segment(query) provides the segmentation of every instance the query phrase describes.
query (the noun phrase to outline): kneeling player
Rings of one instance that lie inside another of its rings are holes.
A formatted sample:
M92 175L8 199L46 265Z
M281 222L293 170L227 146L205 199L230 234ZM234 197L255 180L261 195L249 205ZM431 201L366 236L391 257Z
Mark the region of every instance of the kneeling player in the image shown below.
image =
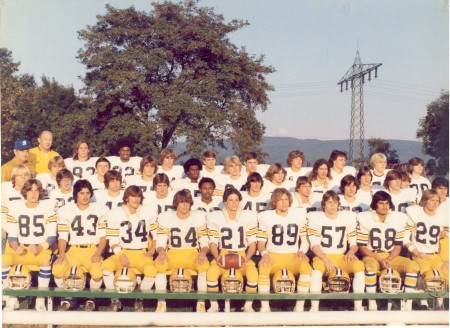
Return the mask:
M370 205L372 211L358 214L357 242L361 253L364 256L363 261L365 265L366 277L366 289L367 293L375 293L377 274L383 275L388 279L392 278L392 283L389 288L389 283L385 283L383 276L380 282L380 289L385 292L399 292L401 280L400 282L398 274L406 274L405 279L405 292L411 292L416 288L417 278L419 267L417 263L399 255L403 246L405 233L407 226L407 216L400 212L391 211L393 204L390 195L384 191L378 191L375 194ZM376 300L369 300L369 310L374 311L378 310ZM390 277L386 274L388 269L396 270L397 277ZM412 300L407 300L405 310L412 311ZM394 282L398 280L399 283Z
M354 293L363 293L365 285L364 266L363 262L358 259L355 254L358 249L356 241L356 216L353 212L347 211L339 211L340 204L338 195L333 191L329 190L324 193L321 205L324 212L311 212L307 214L308 222L308 234L312 250L315 256L313 260L313 271L311 277L310 292L320 292L322 288L322 276L326 271L330 276L334 276L338 268L346 273L354 273L353 286ZM355 311L363 311L362 300L354 300ZM311 301L311 311L318 311L319 301ZM345 253L348 245L349 251Z
M9 285L5 282L9 275L14 275L23 266L33 265L39 267L38 287L48 287L51 275L51 268L50 264L51 252L49 248L56 240L56 214L54 210L54 204L47 200L43 200L45 192L40 181L36 179L27 180L20 192L26 201L17 201L8 209L7 218L9 229L8 242L10 246L2 256L2 283L4 287ZM19 303L17 297L10 297L5 310L14 310L19 308ZM45 311L45 297L37 297L35 306L37 311ZM17 266L11 269L10 267L20 265L18 270Z
M270 205L272 210L259 213L258 217L259 227L257 248L262 257L259 263L259 273L258 290L261 292L270 292L270 281L269 276L284 269L295 275L300 275L297 286L297 292L308 292L309 288L312 269L309 264L309 260L306 255L309 245L306 235L306 210L302 208L290 208L292 201L292 197L289 191L284 188L276 188L272 193ZM261 312L270 312L269 301L261 301ZM303 311L304 305L304 301L299 300L294 311ZM301 244L299 249L299 239L301 239ZM275 289L277 286L271 286Z
M156 277L156 290L166 290L167 282L166 271L177 271L177 273L171 279L184 280L189 270L198 272L197 287L198 291L206 291L206 276L209 266L207 255L209 252L205 212L201 211L190 211L193 202L193 198L189 190L183 189L176 193L173 199L173 207L177 210L161 213L158 217L158 232L156 244L156 248L158 253L155 263L158 273ZM156 312L166 312L166 304L164 300L159 300L157 306ZM197 312L205 312L205 305L204 301L198 301L197 306ZM171 283L171 288L175 285Z
M240 204L242 197L241 193L236 189L230 188L225 190L223 197L223 202L226 206L220 211L216 211L208 214L208 229L210 236L210 245L211 253L215 259L212 262L207 274L207 279L208 291L216 293L219 289L219 277L225 274L226 270L217 264L220 248L220 256L234 251L246 257L246 260L237 272L246 278L246 289L247 293L256 292L257 288L258 274L255 264L251 259L256 250L257 222L257 213L241 209ZM244 312L254 312L252 305L252 301L246 301L244 307ZM211 301L211 306L208 312L216 312L219 310L217 301Z
M121 272L123 280L129 279L132 283L135 278L134 269L145 276L140 284L141 291L150 290L153 286L156 274L156 269L152 258L155 251L155 244L152 239L156 238L157 224L157 207L153 205L149 205L141 206L144 199L142 189L137 186L130 186L125 189L123 200L123 205L114 209L107 214L107 238L114 255L105 260L102 265L104 281L106 289L114 289L117 285L117 281L122 279L119 277L114 278L114 272L117 271ZM122 306L120 300L112 299L110 307L110 311L118 311ZM142 300L136 300L134 306L135 311L140 312L144 310ZM129 269L123 272L123 268ZM150 250L148 247L151 242Z

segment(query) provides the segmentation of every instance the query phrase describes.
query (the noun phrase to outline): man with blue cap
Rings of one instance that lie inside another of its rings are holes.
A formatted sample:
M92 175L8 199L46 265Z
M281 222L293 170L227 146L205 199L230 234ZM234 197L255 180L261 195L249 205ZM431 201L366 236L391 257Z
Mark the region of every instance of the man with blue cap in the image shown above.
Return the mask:
M14 149L13 151L15 155L13 159L1 166L1 182L11 181L11 173L14 166L19 165L24 165L28 167L34 176L35 172L33 165L28 161L29 151L31 144L29 140L23 139L17 139L14 144Z

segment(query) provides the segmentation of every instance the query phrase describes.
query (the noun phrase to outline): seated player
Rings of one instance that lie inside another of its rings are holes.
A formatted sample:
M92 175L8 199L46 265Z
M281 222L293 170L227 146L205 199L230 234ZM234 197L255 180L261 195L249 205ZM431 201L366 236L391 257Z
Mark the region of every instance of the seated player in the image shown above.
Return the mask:
M216 183L218 189L223 192L229 188L233 188L239 190L244 190L247 176L241 172L242 168L242 165L239 159L236 155L232 155L234 156L229 156L225 158L224 163L224 168L225 174L217 176L214 179Z
M347 175L355 176L356 172L355 168L351 166L346 166L347 156L346 152L338 150L333 150L330 155L328 162L328 165L330 169L331 179L331 185L330 189L336 192L339 192L340 183L343 177Z
M135 269L144 276L140 284L140 290L145 291L150 290L154 284L156 273L156 269L154 265L153 258L155 251L155 240L158 225L156 221L157 217L157 207L150 205L142 206L143 197L143 193L141 188L137 186L128 186L124 192L123 201L123 206L115 208L107 213L107 237L111 250L115 254L103 261L102 266L104 283L107 289L114 289L114 272L127 268L129 273ZM112 299L109 307L110 311L118 311L122 306L120 300L116 299ZM142 313L144 309L142 300L136 300L134 304L135 311Z
M313 168L308 177L310 179L312 186L312 191L319 194L323 195L324 192L330 189L331 185L331 176L327 160L322 158L318 160L314 163Z
M432 189L435 190L439 198L439 205L436 211L436 215L443 215L446 217L446 221L448 222L449 214L448 188L449 183L447 179L442 177L436 177L432 183ZM449 240L448 233L449 233L448 228L441 234L439 253L444 262L443 267L448 269L449 265Z
M211 253L214 259L207 273L207 290L210 292L219 292L219 278L225 274L227 270L217 264L217 260L220 255L226 254L232 252L236 252L244 256L246 260L241 267L237 271L241 275L246 278L246 293L255 293L257 289L258 273L255 264L251 259L256 250L257 224L256 212L241 209L240 204L242 197L240 192L234 188L230 188L225 190L223 197L223 202L226 206L220 211L216 211L209 214L207 222L210 240L210 247ZM254 312L251 300L246 300L244 307L244 312ZM217 301L211 301L211 305L207 312L218 312L219 309Z
M99 157L91 157L91 148L86 140L82 139L75 143L73 150L73 156L64 160L66 168L72 172L74 176L78 179L84 178L85 179L89 176L94 175L96 170L95 165Z
M91 289L99 289L102 285L102 254L107 244L106 235L106 215L108 208L104 205L96 203L91 203L91 198L93 194L93 190L91 184L86 179L81 179L74 184L73 193L74 203L69 203L58 210L58 223L57 227L58 235L58 258L53 264L52 272L54 276L56 285L62 289L64 286L64 279L71 274L72 268L75 267L89 273L91 277L89 284ZM68 311L74 304L69 300L63 299L59 308L60 311ZM92 299L88 299L85 304L85 311L93 311L96 305Z
M3 182L1 185L1 201L4 206L8 206L9 202L17 200L22 200L24 199L21 193L21 189L22 189L26 181L31 178L31 174L30 170L27 166L23 165L17 165L13 167L11 174L11 181Z
M307 214L308 222L308 235L312 250L314 254L313 263L313 269L311 277L310 291L315 293L322 291L322 276L326 273L330 276L334 276L338 268L347 274L353 273L353 291L356 293L363 293L365 285L364 263L357 258L355 254L358 249L356 241L356 214L349 211L339 211L340 202L339 197L334 191L330 190L324 193L322 200L322 206L323 212L310 212ZM355 311L363 311L362 300L354 300ZM318 311L319 305L319 301L312 300L311 303L311 311Z
M50 265L51 252L50 248L52 244L56 242L56 214L54 208L54 204L47 200L43 200L45 192L40 181L36 179L30 179L24 183L21 193L25 200L15 201L14 206L10 206L6 218L8 222L8 243L11 248L7 248L2 256L2 286L8 286L7 280L9 275L13 275L16 270L11 268L18 265L29 266L36 266L39 268L38 283L38 287L48 287L51 275L51 263ZM17 297L9 297L5 310L15 310L19 308L19 303ZM45 297L37 297L35 307L37 311L46 311L45 302Z
M290 191L294 191L294 183L290 181L286 181L286 171L280 163L275 163L270 166L265 175L265 180L261 190L267 193L272 193L275 188L285 188Z
M191 207L193 203L193 199L190 191L186 189L182 189L176 193L173 199L173 206L176 210L163 213L158 216L159 228L156 243L156 249L158 254L155 263L158 272L156 278L156 282L155 286L156 290L166 290L167 282L166 273L181 268L185 270L191 270L198 273L197 284L198 291L207 291L206 277L209 266L209 262L206 255L209 253L208 238L208 232L206 224L206 214L202 211L191 211ZM156 312L166 312L166 304L164 300L159 300L157 306ZM206 312L205 307L205 302L198 300L196 308L197 312Z
M424 163L422 159L418 157L412 157L408 162L407 171L410 176L411 180L409 187L416 190L416 204L420 201L422 195L425 190L431 189L431 183L427 178L423 176L424 172Z
M340 210L346 210L351 211L357 213L369 210L369 205L365 203L356 195L358 187L358 183L356 178L351 175L345 175L341 180L339 190L343 194L339 195L340 199Z
M438 274L445 280L448 287L448 269L443 266L444 262L439 253L439 240L442 234L448 227L449 223L447 217L441 213L436 213L439 203L439 197L435 190L430 190L425 190L418 205L414 205L407 208L406 212L409 218L407 222L408 226L407 234L406 238L411 241L404 246L411 252L412 259L418 263L420 268L420 273L423 277L426 286L430 275ZM427 299L421 300L421 309L428 309Z
M178 191L184 189L188 189L191 193L193 197L197 197L201 194L198 188L198 182L200 178L200 173L202 169L202 165L200 161L196 158L190 158L183 164L184 174L187 176L184 178L179 178L172 181L171 186L174 191Z
M59 208L70 202L74 202L73 195L73 190L72 186L74 178L74 176L71 171L67 169L62 169L64 170L59 171L56 176L56 180L58 185L58 189L54 190L51 194L50 200L55 204L56 208Z
M106 190L97 190L95 193L95 202L96 202L102 205L106 205L110 210L122 205L123 197L123 190L121 190L123 179L121 173L118 171L113 169L105 173L104 180Z
M384 154L380 153L374 153L370 158L369 162L370 166L372 169L371 174L372 172L372 185L375 185L382 186L386 177L386 175L390 170L385 168L387 168L387 158Z
M146 156L141 159L140 165L140 170L139 168L140 175L131 175L126 177L126 185L128 186L135 185L140 187L144 193L153 189L153 180L158 169L158 164L156 159L150 156Z
M202 177L206 177L213 178L217 175L224 174L223 169L223 165L216 165L217 159L217 155L216 151L212 150L208 150L203 153L202 158L203 170L202 168L201 175Z
M294 207L304 208L308 212L312 211L321 210L321 198L320 194L311 192L312 187L311 182L307 176L301 176L297 178L295 190L293 194L293 201L291 206Z
M207 177L202 177L199 182L198 185L201 195L200 197L194 197L193 202L192 210L200 210L208 213L214 211L221 209L221 198L214 196L214 191L216 186L214 180Z
M373 211L367 212L359 213L357 217L358 224L357 233L357 241L361 255L362 253L366 274L366 293L375 293L377 284L377 275L381 275L385 274L387 269L391 269L395 270L397 274L405 274L405 292L413 292L416 287L419 268L418 263L405 257L399 256L405 240L405 231L407 228L407 216L399 212L391 211L392 203L391 197L386 191L379 191L374 194L370 207ZM369 300L369 311L377 311L377 305L376 300ZM407 300L405 306L405 310L412 311L412 300Z
M111 169L111 164L107 158L105 157L101 157L95 162L96 173L93 175L88 176L87 179L91 184L94 191L94 192L98 190L106 190L104 179L105 174Z
M167 175L170 181L183 177L183 169L182 167L178 165L174 165L174 163L176 159L176 152L171 149L165 149L161 151L160 156L160 170L159 168L160 173L163 173Z
M43 187L46 192L45 199L49 199L52 191L58 188L57 187L56 174L61 170L65 168L65 164L64 159L60 156L55 156L49 160L48 165L49 173L40 173L35 177L42 183Z
M247 178L247 182L245 186L246 192L242 192L242 205L244 210L256 211L257 213L270 209L270 197L271 197L270 193L264 192L261 191L264 185L264 181L260 174L255 172L249 174Z
M258 214L258 220L259 226L257 248L261 255L261 259L258 266L259 271L258 292L270 292L270 275L285 269L294 275L300 275L296 286L299 293L308 293L312 269L306 254L309 248L309 243L307 239L306 210L301 208L290 208L292 201L292 196L288 190L284 188L276 188L272 193L270 202L271 210L266 211ZM270 312L269 301L261 301L261 308L260 312ZM304 300L298 300L296 304L295 311L300 312L304 310ZM276 285L271 287L276 290ZM295 281L291 282L295 285ZM300 246L298 246L301 239Z
M119 140L117 143L117 152L119 156L109 156L108 159L111 164L111 169L117 171L121 174L124 179L128 176L134 175L138 173L140 167L141 157L137 156L131 156L133 151L133 146L131 141L127 140Z
M286 162L288 166L284 169L286 169L286 180L291 181L291 183L295 183L300 176L307 176L310 172L310 168L303 168L302 166L305 161L305 157L303 153L299 150L293 150L288 153Z
M173 197L175 193L170 189L170 181L168 176L164 173L157 173L153 180L153 190L148 191L144 196L144 205L149 204L157 206L158 210L158 214L173 209L172 202L173 204Z
M399 171L395 170L390 170L387 174L383 185L392 198L392 202L394 206L393 210L400 212L405 213L407 207L414 204L416 199L415 200L415 195L408 191L400 188L401 182L401 175Z

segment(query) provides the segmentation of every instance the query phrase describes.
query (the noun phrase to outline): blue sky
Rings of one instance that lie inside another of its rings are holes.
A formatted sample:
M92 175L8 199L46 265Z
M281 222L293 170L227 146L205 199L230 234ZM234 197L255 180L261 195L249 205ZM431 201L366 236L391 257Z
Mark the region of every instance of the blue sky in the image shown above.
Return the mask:
M414 140L419 119L426 115L426 105L439 96L442 89L449 89L449 19L448 0L201 0L199 5L212 7L228 21L234 18L247 20L251 25L231 35L230 39L238 46L245 46L250 55L265 55L265 64L273 66L277 71L268 77L268 81L275 86L276 91L270 93L271 104L266 112L256 114L267 127L266 136L288 136L304 139L336 140L348 138L350 129L351 90L341 93L337 83L353 63L357 49L364 64L382 63L377 78L364 85L365 125L365 136L392 139ZM82 85L79 76L84 74L85 68L76 58L78 49L82 47L76 32L96 22L96 15L105 13L105 3L125 9L133 4L139 10L151 10L150 0L141 1L121 0L113 1L93 0L3 0L4 4L1 10L0 33L1 46L12 51L14 60L21 62L20 73L31 73L38 80L43 74L65 85L72 85L78 90Z

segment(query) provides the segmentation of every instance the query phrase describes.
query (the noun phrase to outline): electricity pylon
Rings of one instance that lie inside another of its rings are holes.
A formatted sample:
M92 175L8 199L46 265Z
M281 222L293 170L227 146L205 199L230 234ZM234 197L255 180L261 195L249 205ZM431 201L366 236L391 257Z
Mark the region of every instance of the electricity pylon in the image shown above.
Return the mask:
M351 114L350 137L350 141L348 159L350 164L353 165L358 166L364 163L364 108L363 87L366 74L370 82L372 77L371 74L375 70L374 77L377 78L378 71L378 67L382 65L381 63L373 64L362 64L358 50L353 65L341 79L338 83L341 87L341 92L343 92L343 87L345 83L345 90L348 90L348 85L350 81L352 92Z

